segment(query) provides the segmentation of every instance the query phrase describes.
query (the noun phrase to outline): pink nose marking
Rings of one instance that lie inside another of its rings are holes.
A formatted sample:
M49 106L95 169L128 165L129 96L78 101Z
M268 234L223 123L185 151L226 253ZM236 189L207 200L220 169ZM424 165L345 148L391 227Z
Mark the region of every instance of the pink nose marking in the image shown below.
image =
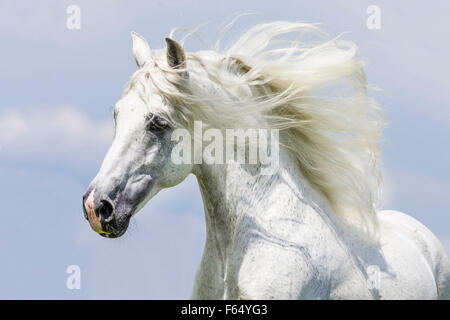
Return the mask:
M94 200L94 195L95 189L93 189L87 198L84 204L86 211L88 215L88 220L93 230L97 232L101 232L102 230L100 221L99 217L97 217L95 213Z

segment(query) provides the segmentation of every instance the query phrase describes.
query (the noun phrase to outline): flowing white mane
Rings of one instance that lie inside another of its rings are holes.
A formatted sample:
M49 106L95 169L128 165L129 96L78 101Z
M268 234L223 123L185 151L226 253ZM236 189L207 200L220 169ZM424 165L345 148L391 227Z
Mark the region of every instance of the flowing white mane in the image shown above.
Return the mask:
M174 70L168 67L164 50L154 52L153 63L134 73L129 87L139 86L144 100L148 99L149 86L156 87L172 110L164 116L175 125L190 127L195 119L212 126L225 128L261 126L280 129L280 142L297 157L297 164L310 184L324 195L338 215L358 220L368 226L377 226L375 200L381 177L379 167L380 149L378 145L383 121L381 110L375 101L368 96L363 64L356 54L356 46L352 43L332 38L314 25L302 23L275 22L255 26L245 33L226 52L207 51L187 54L187 68ZM206 76L210 81L209 88L205 89L206 81ZM181 76L186 70L189 74L189 79Z

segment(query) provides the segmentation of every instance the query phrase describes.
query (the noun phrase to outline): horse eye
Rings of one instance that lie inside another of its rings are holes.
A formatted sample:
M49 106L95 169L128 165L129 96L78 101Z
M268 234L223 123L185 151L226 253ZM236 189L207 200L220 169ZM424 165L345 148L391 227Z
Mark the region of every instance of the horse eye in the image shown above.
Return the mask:
M152 132L161 131L169 127L170 126L168 122L164 119L156 115L153 115L149 121L146 127L147 130Z

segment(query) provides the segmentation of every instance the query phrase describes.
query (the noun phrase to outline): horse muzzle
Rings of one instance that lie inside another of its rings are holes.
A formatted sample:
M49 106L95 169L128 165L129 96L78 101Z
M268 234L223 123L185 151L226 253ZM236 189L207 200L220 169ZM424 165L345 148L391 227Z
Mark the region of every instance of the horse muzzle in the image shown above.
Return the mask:
M84 215L93 230L103 236L109 238L117 238L124 234L127 229L131 215L118 215L111 200L108 196L103 196L97 192L95 188L88 191L83 197L83 209Z

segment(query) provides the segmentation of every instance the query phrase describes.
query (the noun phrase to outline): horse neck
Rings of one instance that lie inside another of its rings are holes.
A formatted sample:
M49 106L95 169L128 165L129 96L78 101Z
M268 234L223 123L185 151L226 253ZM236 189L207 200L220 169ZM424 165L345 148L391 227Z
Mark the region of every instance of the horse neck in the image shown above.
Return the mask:
M226 265L226 260L232 252L236 244L236 234L242 235L246 232L253 232L251 223L260 225L261 221L271 221L269 225L274 225L275 229L268 232L276 232L276 221L293 221L294 224L308 218L307 216L329 221L331 210L327 201L311 187L295 163L295 159L288 150L280 149L280 161L278 171L272 175L260 175L255 166L233 163L225 165L199 165L194 169L194 173L197 177L204 204L207 231L206 248L217 251L215 256L222 261L222 265Z

